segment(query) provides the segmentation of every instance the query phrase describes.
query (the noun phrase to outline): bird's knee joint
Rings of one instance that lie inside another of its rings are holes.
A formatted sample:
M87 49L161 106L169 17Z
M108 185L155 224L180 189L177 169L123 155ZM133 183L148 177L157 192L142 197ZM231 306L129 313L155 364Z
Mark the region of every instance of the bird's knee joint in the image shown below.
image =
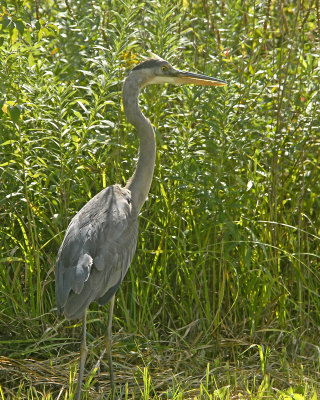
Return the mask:
M110 339L110 338L106 336L105 339L105 343L106 349L108 352L111 347L112 343L112 339Z
M83 346L81 343L80 348L80 354L83 354L85 356L87 355L88 349L86 345L84 344Z

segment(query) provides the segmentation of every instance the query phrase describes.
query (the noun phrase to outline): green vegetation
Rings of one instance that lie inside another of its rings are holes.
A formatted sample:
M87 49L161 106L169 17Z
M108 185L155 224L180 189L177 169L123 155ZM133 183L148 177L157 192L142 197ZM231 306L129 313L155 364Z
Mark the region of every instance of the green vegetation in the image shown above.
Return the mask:
M149 197L140 217L140 234L136 256L116 298L113 353L117 384L127 399L244 399L315 400L320 398L319 332L320 320L320 90L320 6L318 0L291 1L195 0L172 1L102 0L53 1L1 0L0 21L0 399L72 399L78 360L80 325L57 318L55 311L54 266L56 255L68 223L77 210L103 188L116 182L123 184L133 171L138 143L121 110L121 90L126 71L151 51L182 69L201 72L229 81L227 88L179 87L149 87L141 96L140 104L155 126L158 148L155 176ZM108 360L102 360L99 374L95 367L102 351L107 309L92 305L88 318L89 355L87 362L84 399L96 399L109 394Z

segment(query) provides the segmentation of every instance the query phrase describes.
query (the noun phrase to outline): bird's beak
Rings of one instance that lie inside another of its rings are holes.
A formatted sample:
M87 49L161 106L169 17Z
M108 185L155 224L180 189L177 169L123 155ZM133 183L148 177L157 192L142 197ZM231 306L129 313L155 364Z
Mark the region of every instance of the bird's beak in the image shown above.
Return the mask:
M174 70L174 83L179 85L180 84L192 84L206 86L226 86L227 82L224 81L216 78L211 77L201 74L194 73L177 70Z

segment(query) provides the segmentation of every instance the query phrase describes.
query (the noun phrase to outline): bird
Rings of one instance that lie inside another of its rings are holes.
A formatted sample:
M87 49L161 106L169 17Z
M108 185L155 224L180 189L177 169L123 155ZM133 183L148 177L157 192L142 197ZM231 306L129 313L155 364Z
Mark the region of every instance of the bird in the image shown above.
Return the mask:
M136 250L138 234L138 225L139 213L148 195L153 177L156 157L156 142L153 128L149 120L144 115L139 107L138 98L141 90L148 85L157 84L172 84L176 85L189 84L207 86L225 86L228 82L198 73L187 72L176 69L167 61L160 58L150 58L133 67L125 79L122 92L123 110L128 121L135 128L139 141L139 155L133 174L123 187L117 184L106 187L87 202L73 218L68 226L57 256L55 268L55 286L57 313L70 320L82 320L79 371L77 386L76 399L81 400L81 390L87 354L86 335L86 325L87 311L90 304L96 300L101 306L110 302L108 321L105 338L106 351L108 355L111 390L114 395L115 389L111 348L112 336L112 323L115 295L127 272Z

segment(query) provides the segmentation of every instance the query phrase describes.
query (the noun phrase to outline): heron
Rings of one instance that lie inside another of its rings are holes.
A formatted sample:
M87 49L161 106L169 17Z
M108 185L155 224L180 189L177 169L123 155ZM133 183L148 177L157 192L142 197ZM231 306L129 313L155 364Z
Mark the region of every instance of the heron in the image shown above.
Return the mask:
M166 60L153 58L144 61L133 68L125 79L122 92L123 108L127 119L134 127L139 139L139 154L133 175L129 178L124 187L117 184L107 187L91 198L72 219L66 231L64 239L58 252L55 270L56 294L56 300L58 315L62 314L69 320L82 320L79 371L77 386L76 399L80 400L86 359L88 350L86 343L86 327L87 309L92 302L97 301L101 306L110 302L108 320L105 338L105 350L108 356L111 388L114 396L115 388L111 349L112 337L112 322L115 294L126 274L136 250L138 234L138 221L139 213L147 197L153 177L156 155L156 144L154 131L150 122L144 115L139 107L138 100L141 89L148 85L169 83L175 85L188 84L208 86L223 86L228 85L225 81L201 74L177 70Z

